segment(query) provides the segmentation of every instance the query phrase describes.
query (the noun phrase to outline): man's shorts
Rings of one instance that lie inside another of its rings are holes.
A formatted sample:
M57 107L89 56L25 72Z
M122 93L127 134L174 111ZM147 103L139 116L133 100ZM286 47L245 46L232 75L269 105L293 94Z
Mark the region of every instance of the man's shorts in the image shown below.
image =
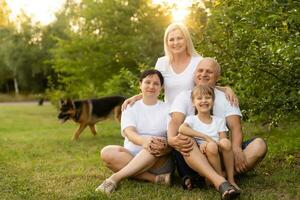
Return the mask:
M251 142L252 142L257 138L255 137L250 139L249 139L243 142L242 141L241 147L243 151Z

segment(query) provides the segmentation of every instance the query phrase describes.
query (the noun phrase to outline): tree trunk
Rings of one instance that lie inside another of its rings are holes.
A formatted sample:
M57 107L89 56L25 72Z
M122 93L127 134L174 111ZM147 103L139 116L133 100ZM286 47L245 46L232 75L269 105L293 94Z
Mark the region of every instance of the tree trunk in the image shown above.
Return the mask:
M19 95L19 91L18 82L16 77L14 77L14 85L15 91L15 95Z
M6 91L6 93L9 93L10 92L9 83L7 80L5 85Z

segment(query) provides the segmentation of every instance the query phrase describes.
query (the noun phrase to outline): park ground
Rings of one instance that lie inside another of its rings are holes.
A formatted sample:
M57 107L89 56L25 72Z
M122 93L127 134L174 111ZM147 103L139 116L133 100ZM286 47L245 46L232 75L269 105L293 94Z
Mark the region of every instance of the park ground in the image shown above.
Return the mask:
M88 130L84 131L79 140L75 142L70 140L77 127L74 122L59 123L57 119L57 109L49 103L39 107L36 103L15 103L13 104L0 104L0 199L6 200L57 199L113 199L132 200L138 199L145 200L149 199L154 200L170 199L175 200L199 200L220 199L219 194L212 188L205 187L187 191L182 190L176 177L174 185L169 187L131 180L123 181L117 191L111 195L98 194L93 191L111 173L99 159L99 150L109 144L122 144L122 138L119 130L119 126L116 122L108 120L97 124L98 135L94 137ZM269 131L255 124L244 123L244 131L247 139L256 135L264 138L268 143L269 151L264 161L255 169L237 178L238 182L243 190L240 199L262 199L266 200L283 199L300 199L300 126L298 122L287 122L282 125Z

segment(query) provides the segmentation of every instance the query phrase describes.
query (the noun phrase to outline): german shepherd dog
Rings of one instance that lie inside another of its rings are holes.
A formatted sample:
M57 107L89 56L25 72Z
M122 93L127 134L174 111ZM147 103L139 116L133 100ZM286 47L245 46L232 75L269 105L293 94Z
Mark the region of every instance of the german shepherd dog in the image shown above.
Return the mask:
M63 123L68 120L71 119L80 125L78 129L73 136L71 140L77 140L84 129L85 129L88 125L93 135L96 135L96 131L95 124L100 121L108 118L113 115L116 120L120 121L121 115L121 106L123 102L124 102L126 98L121 96L110 96L97 99L79 100L73 101L70 99L65 100L67 101L61 100L60 105L60 112L57 118Z

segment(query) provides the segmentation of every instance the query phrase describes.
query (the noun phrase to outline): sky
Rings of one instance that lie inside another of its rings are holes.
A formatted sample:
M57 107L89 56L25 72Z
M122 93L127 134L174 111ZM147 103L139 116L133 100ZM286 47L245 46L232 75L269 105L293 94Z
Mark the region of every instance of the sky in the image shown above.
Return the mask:
M66 0L5 0L12 11L12 13L10 17L12 20L16 19L17 15L20 14L21 10L24 10L25 13L32 18L33 22L39 22L44 25L48 24L55 20L55 13L62 7ZM188 15L188 8L193 2L198 0L151 0L155 4L162 4L164 3L169 4L176 5L176 8L172 11L173 17L173 21L179 22L184 20L185 16Z
M46 25L50 23L55 20L55 15L54 13L58 11L63 5L65 2L65 0L5 0L12 11L12 13L10 17L12 19L16 19L17 15L20 14L21 10L25 10L24 11L28 16L32 17L33 22L39 22L44 25Z

